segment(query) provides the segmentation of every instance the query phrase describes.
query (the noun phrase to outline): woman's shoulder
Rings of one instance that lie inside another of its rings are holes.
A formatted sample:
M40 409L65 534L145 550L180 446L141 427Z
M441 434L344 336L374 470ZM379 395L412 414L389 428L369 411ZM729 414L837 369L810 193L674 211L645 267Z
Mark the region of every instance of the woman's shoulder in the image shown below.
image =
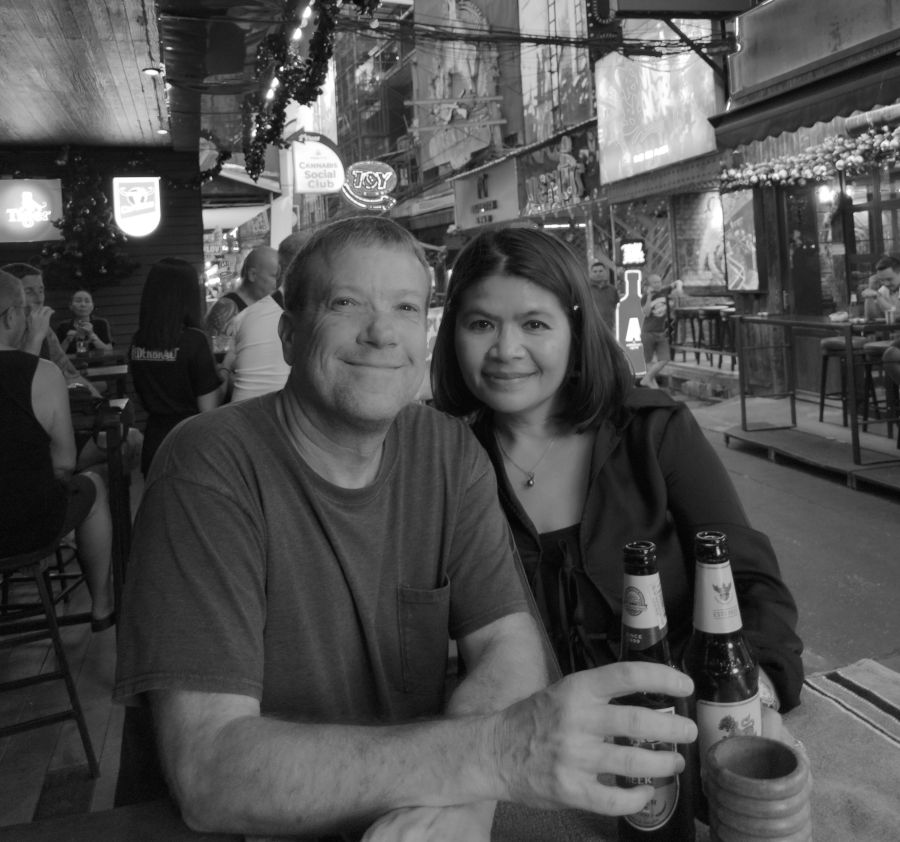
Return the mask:
M662 390L638 387L630 390L624 402L625 409L636 411L644 411L648 412L657 409L672 411L684 407L684 404L676 400Z

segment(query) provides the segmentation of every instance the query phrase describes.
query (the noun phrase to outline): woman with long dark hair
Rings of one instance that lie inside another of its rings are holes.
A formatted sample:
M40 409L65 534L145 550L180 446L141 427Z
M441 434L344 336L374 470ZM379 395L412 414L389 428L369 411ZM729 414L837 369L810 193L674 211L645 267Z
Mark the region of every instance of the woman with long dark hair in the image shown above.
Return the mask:
M617 660L621 621L622 547L643 538L656 543L673 653L678 660L692 628L693 540L699 530L721 530L728 535L736 585L746 631L761 663L761 680L772 706L795 707L803 677L795 602L782 580L770 540L751 528L730 478L688 408L659 390L636 387L627 360L592 302L585 262L559 240L539 230L518 228L483 233L465 246L454 266L432 360L432 383L435 406L456 416L472 416L474 431L490 455L496 471L501 501L562 669L567 673Z
M138 331L134 335L129 353L129 365L137 395L147 414L141 463L142 472L146 476L155 453L165 436L181 421L188 417L216 408L222 401L224 387L218 375L208 337L202 329L202 301L199 277L193 266L185 260L165 257L151 267L141 297Z

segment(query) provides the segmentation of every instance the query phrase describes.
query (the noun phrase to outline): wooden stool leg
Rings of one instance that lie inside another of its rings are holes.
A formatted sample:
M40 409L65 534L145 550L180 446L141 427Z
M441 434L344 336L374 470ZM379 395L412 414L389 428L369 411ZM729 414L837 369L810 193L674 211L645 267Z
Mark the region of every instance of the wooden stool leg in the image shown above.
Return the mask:
M68 693L74 719L75 719L87 758L91 775L93 778L99 777L99 766L92 745L86 722L59 632L54 606L49 594L39 563L32 568L34 578L45 612L50 635L54 648L61 675L65 682Z
M821 424L824 420L824 408L826 395L829 354L822 354L821 357L820 372L821 370L820 379L819 414L819 421Z

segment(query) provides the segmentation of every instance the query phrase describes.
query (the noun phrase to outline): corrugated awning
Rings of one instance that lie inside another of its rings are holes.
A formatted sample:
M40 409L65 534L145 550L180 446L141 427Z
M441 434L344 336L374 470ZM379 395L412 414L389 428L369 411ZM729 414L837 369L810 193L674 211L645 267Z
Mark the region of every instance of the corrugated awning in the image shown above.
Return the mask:
M804 86L750 105L737 108L708 118L715 128L718 148L731 148L798 129L876 107L889 105L900 99L900 61L893 55L888 58L857 67L841 75L823 78Z

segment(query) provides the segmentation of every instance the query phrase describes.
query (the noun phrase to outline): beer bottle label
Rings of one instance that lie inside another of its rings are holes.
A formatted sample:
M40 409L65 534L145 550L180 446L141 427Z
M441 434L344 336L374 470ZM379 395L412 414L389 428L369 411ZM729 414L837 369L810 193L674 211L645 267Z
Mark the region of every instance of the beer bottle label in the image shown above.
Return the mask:
M742 620L729 564L708 564L698 561L696 565L694 627L700 631L715 634L735 632L742 630Z
M622 627L623 643L628 650L645 650L667 636L667 622L659 574L639 576L624 574Z
M680 793L680 780L678 775L669 777L649 778L620 777L620 781L623 786L630 787L646 784L651 785L654 789L653 795L646 805L638 812L624 817L624 821L631 826L642 831L650 831L663 827L673 816L677 807ZM628 740L628 745L656 751L676 751L673 744L656 741ZM662 709L658 712L674 714L674 707Z
M758 693L746 700L732 703L713 702L697 699L696 719L698 730L698 743L701 761L704 762L708 749L720 739L738 735L761 735L761 705Z

